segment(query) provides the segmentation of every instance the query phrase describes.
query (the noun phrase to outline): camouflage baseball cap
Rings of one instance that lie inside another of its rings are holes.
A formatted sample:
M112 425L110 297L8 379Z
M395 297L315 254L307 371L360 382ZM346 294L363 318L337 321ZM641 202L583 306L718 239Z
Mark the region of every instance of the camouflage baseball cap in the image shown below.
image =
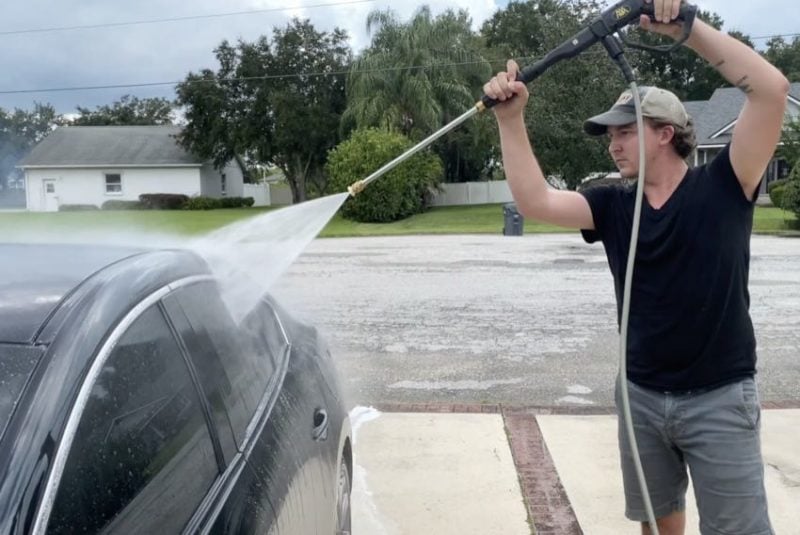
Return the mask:
M638 88L643 116L652 119L682 127L686 127L690 118L679 98L672 92L652 86L643 86ZM583 128L587 134L595 136L605 134L608 126L620 126L636 122L635 106L631 90L626 90L620 96L614 105L606 112L592 117L584 122Z

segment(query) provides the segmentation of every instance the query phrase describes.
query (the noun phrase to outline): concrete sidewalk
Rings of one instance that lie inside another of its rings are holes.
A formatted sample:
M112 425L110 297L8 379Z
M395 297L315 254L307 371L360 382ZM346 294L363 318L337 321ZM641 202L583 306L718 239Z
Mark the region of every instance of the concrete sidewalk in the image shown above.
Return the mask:
M443 534L562 535L581 533L589 535L639 533L634 524L624 519L616 439L616 417L612 415L543 414L553 410L518 409L499 411L494 414L354 411L356 469L353 496L353 533L357 535ZM771 518L777 535L800 535L800 409L762 411L762 438ZM696 506L689 495L687 535L698 534Z
M376 418L355 429L353 511L353 533L364 535L437 534L526 535L531 533L523 498L501 416L497 414L476 414L382 413Z

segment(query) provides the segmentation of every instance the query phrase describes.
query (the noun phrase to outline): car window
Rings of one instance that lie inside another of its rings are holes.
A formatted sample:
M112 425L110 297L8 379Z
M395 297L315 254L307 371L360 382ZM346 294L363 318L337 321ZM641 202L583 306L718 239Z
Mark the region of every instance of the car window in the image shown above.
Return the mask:
M5 429L26 383L43 352L41 348L25 346L14 346L0 345L0 438L4 433Z
M192 333L188 338L179 330L189 351L206 395L212 397L219 395L226 408L237 443L241 445L246 433L246 429L266 391L270 379L274 373L279 356L275 355L262 329L241 328L235 324L220 295L216 283L204 282L179 289L164 300L171 317L176 303L191 326Z
M287 343L286 337L278 319L278 315L270 303L262 300L256 305L252 311L245 316L240 325L244 336L250 339L252 344L257 347L263 347L268 348L270 355L274 357L275 364L278 362L286 347Z
M176 533L184 527L220 472L197 391L192 381L184 358L160 310L153 306L137 319L122 337L110 355L92 388L89 400L81 417L59 486L48 526L48 533Z

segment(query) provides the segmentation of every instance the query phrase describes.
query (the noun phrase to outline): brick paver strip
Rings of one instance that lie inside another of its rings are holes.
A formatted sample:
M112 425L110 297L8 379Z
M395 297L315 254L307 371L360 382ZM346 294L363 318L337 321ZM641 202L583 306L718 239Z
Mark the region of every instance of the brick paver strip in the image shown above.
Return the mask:
M583 534L559 477L535 417L535 411L520 409L504 409L503 414L513 458L517 469L524 498L529 510L529 517L533 522L537 535L553 534L568 535L579 535Z

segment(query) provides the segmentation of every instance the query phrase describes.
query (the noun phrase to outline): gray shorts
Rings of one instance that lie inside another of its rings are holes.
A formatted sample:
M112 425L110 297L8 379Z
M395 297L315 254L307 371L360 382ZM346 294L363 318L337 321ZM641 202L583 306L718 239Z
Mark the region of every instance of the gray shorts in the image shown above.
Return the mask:
M772 535L764 484L764 470L760 444L760 408L755 380L748 378L716 389L682 393L665 393L643 388L628 381L632 414L637 442L655 515L659 518L685 509L685 495L688 483L687 466L691 475L700 518L700 530L703 535ZM647 518L622 417L619 379L615 395L619 417L619 439L627 518L645 523Z

